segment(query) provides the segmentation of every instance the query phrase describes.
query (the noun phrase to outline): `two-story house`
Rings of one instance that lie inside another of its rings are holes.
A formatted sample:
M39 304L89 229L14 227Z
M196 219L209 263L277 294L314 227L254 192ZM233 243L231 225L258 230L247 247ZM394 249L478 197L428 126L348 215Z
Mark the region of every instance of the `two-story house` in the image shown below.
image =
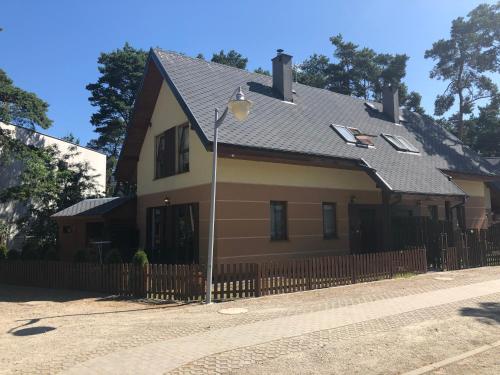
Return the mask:
M391 217L428 217L435 220L447 220L456 226L482 228L487 226L491 203L487 182L495 178L490 165L451 134L426 117L399 107L397 88L386 87L382 103L372 102L293 82L291 56L280 52L272 59L273 77L267 76L158 49L150 51L144 76L116 172L116 180L137 185L137 224L140 235L140 246L145 247L154 261L173 263L204 262L207 252L211 178L212 140L215 108L224 108L231 93L239 86L254 104L246 122L237 122L229 113L220 129L216 211L215 260L224 263L383 250L391 248Z

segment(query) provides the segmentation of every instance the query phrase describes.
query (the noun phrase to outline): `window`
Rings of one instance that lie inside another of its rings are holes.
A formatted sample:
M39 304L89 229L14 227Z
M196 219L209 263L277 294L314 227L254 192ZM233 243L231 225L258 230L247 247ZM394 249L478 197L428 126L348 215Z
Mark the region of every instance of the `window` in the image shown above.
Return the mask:
M438 206L436 205L431 205L429 206L428 206L430 218L434 221L438 221L439 217L438 216Z
M323 215L323 235L325 239L331 239L337 237L337 233L336 210L336 203L323 203L322 207Z
M395 148L400 151L410 152L415 153L419 153L419 150L414 146L405 138L401 136L385 134L382 134L385 139Z
M270 201L270 213L271 235L271 240L287 240L287 206L286 202L278 201Z
M340 125L330 125L346 142L358 145L364 147L374 147L373 139L372 141L373 135L363 134L359 129Z
M172 128L157 136L155 140L155 178L162 178L189 171L189 125L182 125L177 127Z
M186 126L181 126L177 128L177 150L178 154L177 159L177 173L189 172L189 126L185 125Z

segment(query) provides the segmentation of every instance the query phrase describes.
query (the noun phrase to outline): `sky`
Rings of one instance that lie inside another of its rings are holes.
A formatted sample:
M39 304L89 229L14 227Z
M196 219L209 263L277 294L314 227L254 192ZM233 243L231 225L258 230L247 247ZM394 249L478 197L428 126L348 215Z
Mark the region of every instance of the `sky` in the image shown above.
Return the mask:
M79 138L82 146L95 137L89 116L98 109L88 103L89 92L84 87L98 79L97 61L99 54L122 47L126 41L136 48L148 49L154 47L181 52L194 56L201 51L207 59L216 51L235 49L250 60L247 67L250 71L260 66L269 70L277 48L281 48L293 56L293 63L299 63L314 53L324 54L331 57L334 52L328 37L341 33L345 40L371 48L380 53L405 53L410 56L405 81L410 89L422 93L424 109L432 114L434 99L445 87L445 83L428 78L434 62L424 59L424 53L437 39L448 38L452 20L467 13L481 3L495 1L453 0L349 0L303 0L203 1L199 0L165 1L100 0L68 1L2 0L0 18L0 66L14 82L16 86L35 93L50 104L48 115L54 122L52 127L42 132L58 137L72 133Z

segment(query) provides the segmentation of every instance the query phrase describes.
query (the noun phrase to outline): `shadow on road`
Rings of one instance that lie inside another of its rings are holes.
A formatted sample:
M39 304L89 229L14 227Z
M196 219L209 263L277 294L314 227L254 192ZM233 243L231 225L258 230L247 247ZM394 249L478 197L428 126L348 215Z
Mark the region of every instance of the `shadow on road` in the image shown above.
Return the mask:
M474 317L481 322L487 324L491 325L496 324L500 324L500 303L496 302L485 302L478 305L481 307L473 308L467 307L460 310L461 315L464 316Z
M41 334L52 331L56 329L55 327L45 326L40 326L36 327L32 327L21 329L11 332L12 335L17 336L29 336Z

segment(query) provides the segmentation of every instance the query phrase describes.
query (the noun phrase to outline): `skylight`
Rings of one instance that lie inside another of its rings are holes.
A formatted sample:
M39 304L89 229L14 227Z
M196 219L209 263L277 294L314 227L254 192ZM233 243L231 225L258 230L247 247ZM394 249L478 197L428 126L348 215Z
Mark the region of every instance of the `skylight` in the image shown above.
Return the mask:
M400 151L416 153L419 153L419 150L414 146L405 138L401 136L387 134L383 134L383 137L395 148Z
M348 127L340 125L335 125L330 125L347 143L354 144L358 146L367 147L373 147L374 145L372 140L373 136L366 134L361 133L359 129L351 127Z

